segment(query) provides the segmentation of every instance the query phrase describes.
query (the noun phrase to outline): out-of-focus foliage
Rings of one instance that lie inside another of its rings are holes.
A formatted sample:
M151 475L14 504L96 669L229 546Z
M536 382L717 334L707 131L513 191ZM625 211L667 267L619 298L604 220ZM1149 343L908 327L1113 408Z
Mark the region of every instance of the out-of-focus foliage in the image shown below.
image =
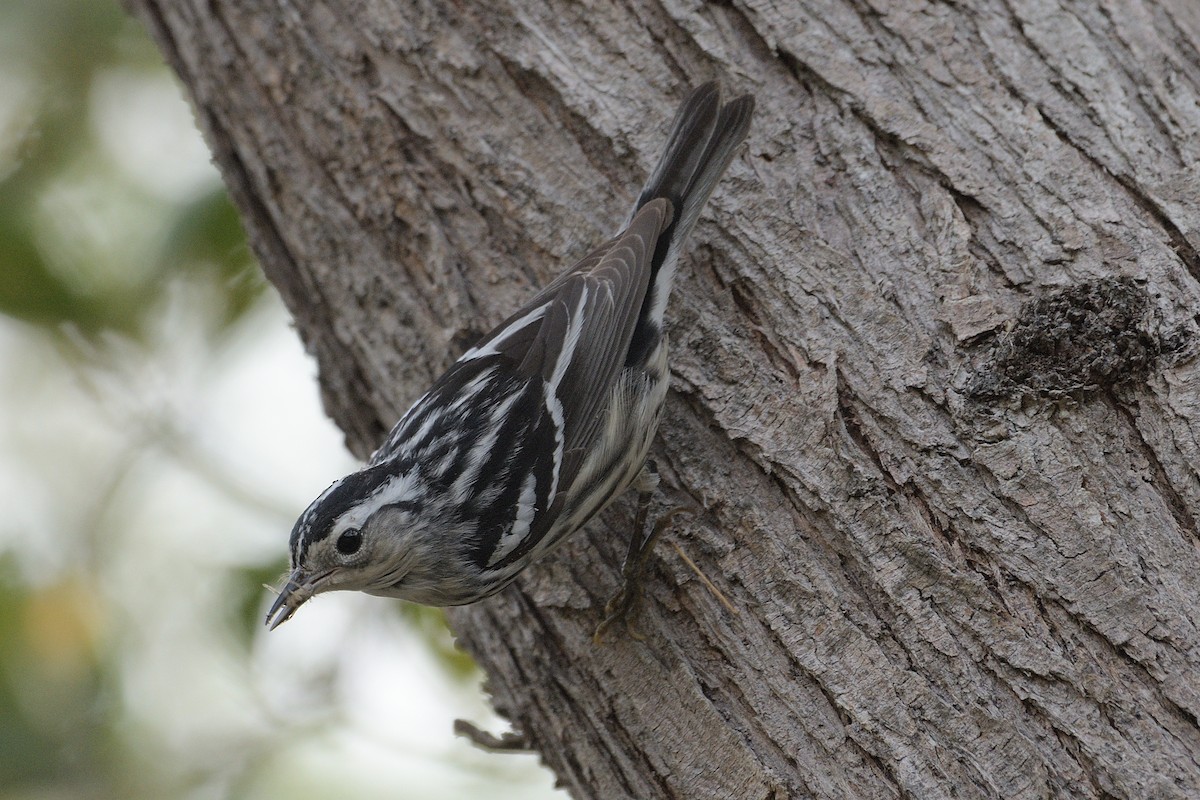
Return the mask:
M0 8L0 508L0 799L550 796L549 779L527 760L483 755L450 741L449 719L459 713L485 717L474 666L452 644L439 612L361 597L321 598L269 638L260 626L269 584L283 572L287 529L305 502L352 465L318 407L310 369L256 265L173 81L144 32L115 3L102 0L11 0Z
M0 312L44 324L70 323L91 334L105 327L136 335L140 312L179 270L215 271L226 283L230 315L246 309L263 288L246 255L236 216L220 186L198 180L195 167L169 164L170 153L152 152L152 134L131 127L147 118L123 114L125 102L151 104L173 89L149 40L114 3L79 0L41 0L0 6L0 46L7 55L0 72ZM139 179L121 160L143 159L142 170L178 170L174 186Z

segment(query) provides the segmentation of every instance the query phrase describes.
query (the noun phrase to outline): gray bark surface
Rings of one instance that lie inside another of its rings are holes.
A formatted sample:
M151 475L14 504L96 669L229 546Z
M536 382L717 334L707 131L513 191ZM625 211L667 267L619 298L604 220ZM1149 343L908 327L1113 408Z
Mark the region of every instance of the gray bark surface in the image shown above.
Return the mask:
M647 639L591 644L604 600L615 591L634 509L627 497L498 597L450 613L459 639L486 669L494 701L578 798L1200 798L1200 362L1195 357L1200 286L1200 4L988 0L959 4L841 0L794 3L389 2L374 0L252 4L222 0L129 0L183 80L261 262L319 363L325 403L355 452L366 456L398 416L461 350L622 221L687 87L713 77L759 98L753 131L699 224L672 300L673 389L653 453L663 476L664 506L690 506L655 552L640 627ZM737 609L732 614L679 557L682 550Z

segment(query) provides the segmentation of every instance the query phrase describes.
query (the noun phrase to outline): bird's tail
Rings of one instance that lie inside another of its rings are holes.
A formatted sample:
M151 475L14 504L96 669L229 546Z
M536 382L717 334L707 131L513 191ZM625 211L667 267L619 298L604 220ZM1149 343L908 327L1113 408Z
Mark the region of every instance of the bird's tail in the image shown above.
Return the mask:
M748 132L755 103L753 95L742 95L722 105L719 84L710 81L692 91L677 112L663 153L640 194L633 213L655 198L665 197L672 203L675 214L671 224L662 232L654 254L649 288L634 335L628 363L634 363L653 342L660 332L681 246L694 226L702 209Z
M679 239L686 237L719 179L731 161L737 147L747 135L754 106L754 96L744 95L721 105L719 84L710 82L693 90L677 111L664 151L638 199L634 212L653 199L664 196L671 201L677 213L673 226Z

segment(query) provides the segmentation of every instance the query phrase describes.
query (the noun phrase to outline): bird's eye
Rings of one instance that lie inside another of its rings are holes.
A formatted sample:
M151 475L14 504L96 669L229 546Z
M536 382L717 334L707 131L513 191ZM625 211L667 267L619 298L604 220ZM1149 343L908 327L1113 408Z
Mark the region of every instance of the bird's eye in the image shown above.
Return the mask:
M343 532L338 538L336 544L336 548L339 553L343 555L352 555L360 549L363 537L361 529L351 528Z

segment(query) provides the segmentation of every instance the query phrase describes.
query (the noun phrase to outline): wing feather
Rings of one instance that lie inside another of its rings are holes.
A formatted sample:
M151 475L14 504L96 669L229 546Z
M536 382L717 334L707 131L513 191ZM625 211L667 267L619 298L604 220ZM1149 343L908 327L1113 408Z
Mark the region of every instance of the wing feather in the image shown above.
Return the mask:
M669 199L659 198L643 206L622 233L584 258L468 350L407 413L373 459L373 463L392 456L400 448L414 446L413 435L429 427L429 438L452 419L440 419L443 411L454 406L454 400L482 380L498 385L507 377L541 381L545 389L546 407L556 429L555 487L568 485L603 421L602 412L627 353L649 285L654 254L662 232L670 225L674 211Z
M647 204L596 263L583 271L572 271L572 277L560 286L554 307L566 315L560 326L557 313L547 312L547 323L541 332L548 338L544 348L548 357L542 364L543 376L553 387L564 411L564 462L559 486L568 485L603 422L602 412L625 359L651 275L651 264L660 233L670 224L672 206L666 199Z

